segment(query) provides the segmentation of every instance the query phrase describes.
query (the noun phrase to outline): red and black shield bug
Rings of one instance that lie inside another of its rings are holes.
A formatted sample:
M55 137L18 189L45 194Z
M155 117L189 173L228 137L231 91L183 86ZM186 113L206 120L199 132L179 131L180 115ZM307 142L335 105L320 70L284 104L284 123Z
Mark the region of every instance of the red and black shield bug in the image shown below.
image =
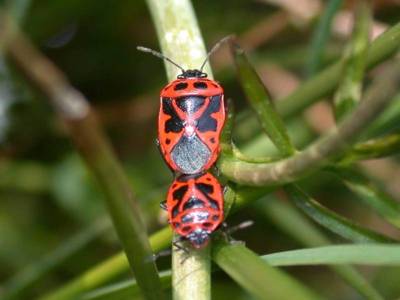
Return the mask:
M230 37L226 37L216 44L208 54L200 69L185 70L174 62L160 53L147 48L138 47L139 50L151 53L156 56L165 59L181 69L182 73L177 78L162 89L160 97L160 107L158 121L158 143L162 154L166 162L173 171L183 174L194 174L208 170L216 162L220 149L219 139L226 117L226 109L223 89L216 81L207 79L207 74L202 71L210 56L219 46Z
M207 245L210 236L220 225L224 218L224 211L223 192L221 186L215 177L210 173L203 173L194 175L182 175L175 179L168 192L167 199L163 207L167 210L169 222L175 232L179 234L182 238L187 239L192 244L194 248L201 248Z

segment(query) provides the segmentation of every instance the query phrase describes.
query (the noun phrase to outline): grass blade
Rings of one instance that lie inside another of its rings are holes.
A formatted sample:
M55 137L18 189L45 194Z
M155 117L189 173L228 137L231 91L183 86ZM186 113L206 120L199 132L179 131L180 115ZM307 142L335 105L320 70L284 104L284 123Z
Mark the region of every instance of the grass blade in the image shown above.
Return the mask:
M333 92L342 76L342 62L338 62L325 69L315 76L298 87L296 90L286 97L277 101L277 110L283 117L288 118L297 114L321 98L328 95ZM397 52L400 47L400 23L397 23L371 43L368 53L366 69L370 69L380 62L397 53Z
M271 197L269 197L263 201L259 201L258 209L268 215L270 220L283 231L301 244L308 247L314 247L328 245L330 242L321 231L296 209L286 203ZM355 269L353 267L346 265L334 265L329 267L340 276L344 280L367 299L374 300L381 300L383 299L370 283Z
M390 245L384 244L372 244L370 245L337 245L305 249L294 250L275 253L263 256L263 259L272 265L287 266L316 265L326 265L353 264L368 265L391 266L400 266L400 244L394 244Z
M392 243L394 240L376 232L362 227L326 208L307 195L297 187L291 185L289 186L285 186L285 190L297 206L312 219L329 230L341 236L346 239L359 243L368 243L387 242Z
M264 260L241 244L230 245L225 243L220 242L217 246L213 248L213 258L220 268L222 269L240 285L244 288L251 294L258 299L292 299L301 300L320 299L317 295L295 279L283 272L270 266Z
M308 56L306 70L307 76L313 76L317 72L319 68L321 63L321 59L330 35L332 21L336 13L339 9L342 3L342 0L330 0L327 5L321 17L313 34L310 50Z
M238 77L247 99L257 116L264 130L281 153L284 156L289 156L293 154L295 150L290 140L283 122L275 110L274 106L266 89L253 67L252 67L245 54L238 44L231 42L231 51L235 61Z
M369 1L359 1L354 17L355 23L352 36L352 40L345 50L344 59L343 72L344 76L334 97L335 111L335 116L337 120L341 120L352 111L354 107L356 107L361 98L362 84L365 69L369 43L369 38L371 15L371 10Z

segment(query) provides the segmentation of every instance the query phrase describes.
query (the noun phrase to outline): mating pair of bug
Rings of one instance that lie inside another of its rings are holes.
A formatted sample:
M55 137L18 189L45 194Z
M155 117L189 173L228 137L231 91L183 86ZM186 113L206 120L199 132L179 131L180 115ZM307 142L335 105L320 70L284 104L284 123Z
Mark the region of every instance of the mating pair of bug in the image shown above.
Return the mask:
M200 69L186 70L160 53L144 47L138 47L138 50L150 53L171 63L183 71L177 78L162 89L160 97L160 108L158 118L158 144L162 155L165 161L176 176L167 194L167 200L161 203L161 207L167 211L169 222L175 232L185 239L189 240L194 248L201 248L208 244L210 236L222 223L224 219L224 205L222 188L219 182L208 170L214 165L220 151L220 135L226 119L227 106L224 100L224 93L222 88L216 81L208 79L203 69L211 54L215 52L224 42L228 41L230 37L226 37L217 43L207 55Z

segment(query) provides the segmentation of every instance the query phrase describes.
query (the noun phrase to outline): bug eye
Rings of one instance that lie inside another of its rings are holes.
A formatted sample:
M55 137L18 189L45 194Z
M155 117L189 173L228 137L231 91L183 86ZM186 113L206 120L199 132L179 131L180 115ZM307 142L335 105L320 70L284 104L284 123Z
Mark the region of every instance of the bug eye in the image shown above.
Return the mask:
M200 89L207 89L207 84L204 82L195 82L194 85L195 88Z
M174 90L176 91L177 90L182 90L186 88L187 88L188 84L183 82L182 82L180 83L179 83L174 86Z

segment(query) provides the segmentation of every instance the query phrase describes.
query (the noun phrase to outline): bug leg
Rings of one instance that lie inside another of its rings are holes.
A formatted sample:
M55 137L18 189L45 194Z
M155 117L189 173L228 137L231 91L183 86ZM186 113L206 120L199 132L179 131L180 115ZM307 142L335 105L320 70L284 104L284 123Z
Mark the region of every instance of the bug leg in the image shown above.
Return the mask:
M180 264L183 264L189 257L189 252L188 248L183 245L179 244L179 242L181 242L185 241L185 238L181 236L178 239L172 242L173 246L175 246L176 247L178 251L183 251L185 255L182 259L181 258Z
M161 257L170 256L171 254L171 249L168 249L161 251L155 254L153 254L152 259L152 261L156 261L157 259Z
M166 211L167 211L167 207L166 202L168 201L165 200L161 202L160 203L160 208Z
M234 226L229 227L226 222L223 222L221 225L221 232L225 239L228 243L235 243L235 241L232 237L231 234L239 230L242 230L247 228L253 225L255 223L251 220L247 220Z

